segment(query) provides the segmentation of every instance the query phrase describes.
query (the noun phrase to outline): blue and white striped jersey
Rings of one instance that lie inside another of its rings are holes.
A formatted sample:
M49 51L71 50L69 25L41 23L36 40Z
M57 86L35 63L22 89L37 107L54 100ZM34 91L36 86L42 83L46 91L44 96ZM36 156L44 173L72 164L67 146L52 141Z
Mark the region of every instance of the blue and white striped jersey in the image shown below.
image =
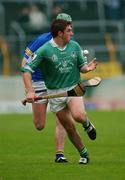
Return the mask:
M35 51L47 42L52 38L52 36L50 32L42 34L28 45L25 50L24 55L25 58L27 62L28 62L32 61L35 55ZM32 75L32 79L34 82L39 81L43 81L42 75L42 71L38 68L39 69L36 69L34 73Z

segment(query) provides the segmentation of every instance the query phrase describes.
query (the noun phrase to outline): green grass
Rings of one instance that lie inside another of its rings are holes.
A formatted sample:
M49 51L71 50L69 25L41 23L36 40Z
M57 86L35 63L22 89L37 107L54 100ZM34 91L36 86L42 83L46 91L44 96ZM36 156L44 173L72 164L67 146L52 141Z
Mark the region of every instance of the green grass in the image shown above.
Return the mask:
M48 114L46 126L45 130L41 132L36 131L32 122L32 116L30 115L17 114L5 115L0 115L0 180L51 180L49 179L58 180L121 180L125 179L125 116L125 111L99 112L93 111L87 112L95 125L97 129L97 137L96 141L91 141L83 130L81 125L77 124L77 127L81 135L84 139L86 145L89 151L91 160L88 165L84 166L78 164L79 157L78 153L68 139L66 139L65 150L65 154L69 161L69 164L55 164L54 162L55 148L54 143L54 138L55 120L53 114Z

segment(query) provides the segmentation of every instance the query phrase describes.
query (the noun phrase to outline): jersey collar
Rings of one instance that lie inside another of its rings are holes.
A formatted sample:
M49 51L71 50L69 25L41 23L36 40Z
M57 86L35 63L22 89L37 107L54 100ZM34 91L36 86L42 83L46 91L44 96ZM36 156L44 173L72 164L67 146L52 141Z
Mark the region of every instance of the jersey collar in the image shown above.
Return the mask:
M63 48L60 48L58 45L58 43L57 45L53 38L50 40L50 43L52 46L57 48L62 51L66 49L67 45Z

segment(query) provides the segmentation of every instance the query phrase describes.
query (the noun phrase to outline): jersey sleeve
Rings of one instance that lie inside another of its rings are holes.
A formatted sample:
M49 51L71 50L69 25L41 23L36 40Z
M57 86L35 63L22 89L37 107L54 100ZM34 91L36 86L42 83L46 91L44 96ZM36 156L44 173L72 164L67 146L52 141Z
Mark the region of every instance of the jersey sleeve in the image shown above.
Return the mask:
M35 69L39 67L41 62L43 59L43 48L42 47L38 49L34 54L34 56L31 62L27 62L24 67L21 68L21 71L24 72L28 72L33 73Z

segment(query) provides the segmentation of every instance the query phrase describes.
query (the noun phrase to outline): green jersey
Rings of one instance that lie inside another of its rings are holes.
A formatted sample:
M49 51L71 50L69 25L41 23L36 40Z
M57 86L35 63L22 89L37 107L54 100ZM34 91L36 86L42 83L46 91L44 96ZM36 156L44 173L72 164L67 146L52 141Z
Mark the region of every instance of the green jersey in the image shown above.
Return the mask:
M48 89L59 89L63 88L70 87L80 82L80 67L85 65L87 62L83 55L82 51L78 43L74 41L71 40L65 47L66 48L61 49L54 43L53 39L52 39L36 51L36 56L31 63L28 64L29 67L27 68L25 67L21 70L24 71L30 71L34 70L39 67L42 70L45 83Z

